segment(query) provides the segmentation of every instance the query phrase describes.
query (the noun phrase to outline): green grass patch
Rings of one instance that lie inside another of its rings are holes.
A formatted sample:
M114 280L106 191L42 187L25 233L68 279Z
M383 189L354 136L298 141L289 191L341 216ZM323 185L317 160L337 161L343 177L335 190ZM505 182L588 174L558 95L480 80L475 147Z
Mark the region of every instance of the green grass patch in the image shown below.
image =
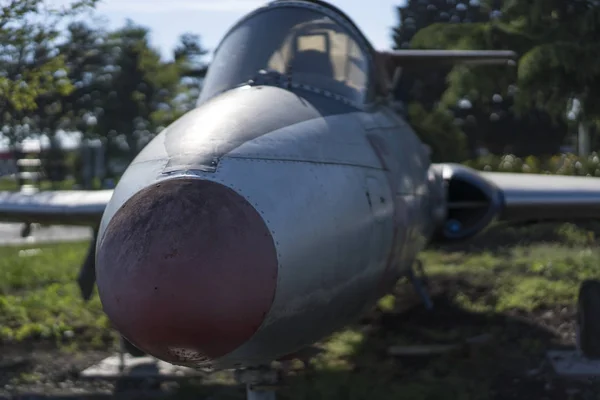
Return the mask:
M72 190L76 182L72 179L68 179L61 182L53 182L46 180L42 180L40 183L40 190ZM12 178L0 178L0 191L16 191L20 189L16 180ZM95 187L99 188L100 186L99 182L95 182L96 186Z
M520 309L526 311L534 311L541 308L550 308L562 305L571 305L576 299L579 285L584 279L595 278L600 274L600 249L589 246L567 246L556 243L508 247L498 252L484 251L471 254L465 251L452 252L426 251L421 257L427 267L428 274L434 278L457 276L463 277L475 285L488 286L488 291L495 299L485 309L492 312L501 312L511 309ZM467 304L462 297L461 301L465 307L470 306L482 311L481 304Z
M109 331L109 324L102 311L100 301L96 295L87 303L82 300L76 280L81 263L86 254L88 243L71 243L67 244L48 244L25 247L0 247L0 340L4 342L16 342L33 339L62 340L70 338L79 339L94 344L100 344Z

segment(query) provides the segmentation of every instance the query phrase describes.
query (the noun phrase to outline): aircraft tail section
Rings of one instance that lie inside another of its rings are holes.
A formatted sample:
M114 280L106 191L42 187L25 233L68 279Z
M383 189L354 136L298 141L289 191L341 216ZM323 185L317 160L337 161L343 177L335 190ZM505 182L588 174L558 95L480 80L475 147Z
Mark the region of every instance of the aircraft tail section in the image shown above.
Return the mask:
M379 56L386 65L393 70L396 68L408 68L412 67L419 68L438 68L444 66L452 66L458 64L481 65L514 65L518 55L513 51L505 50L396 50L394 51L384 51L378 52Z
M516 65L517 54L513 51L495 50L397 50L393 51L381 51L377 53L378 61L378 65L381 70L390 89L394 90L397 85L404 70L420 70L428 68L433 69L453 66L458 64L477 65Z

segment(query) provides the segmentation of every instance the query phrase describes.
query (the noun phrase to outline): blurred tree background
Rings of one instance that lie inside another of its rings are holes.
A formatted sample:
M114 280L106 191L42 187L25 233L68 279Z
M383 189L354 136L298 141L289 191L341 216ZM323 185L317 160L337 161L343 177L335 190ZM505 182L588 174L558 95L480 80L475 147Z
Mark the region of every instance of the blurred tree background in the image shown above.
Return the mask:
M409 104L408 117L424 140L429 141L434 151L434 157L440 161L453 161L474 158L487 151L496 154L511 153L521 157L530 155L544 157L559 153L562 146L573 145L573 134L579 121L597 120L596 101L591 89L600 75L600 66L590 49L598 46L592 38L597 37L599 5L587 0L526 1L522 0L409 0L399 10L399 26L394 29L393 35L395 48L442 49L491 49L516 51L520 57L518 70L502 67L471 67L461 66L445 70L409 72L404 75L396 96ZM454 120L454 129L441 129L439 134L432 131L430 125L433 118L445 125L450 117ZM466 155L461 147L455 146L447 150L448 136L455 138L454 143L464 142Z
M393 28L391 46L397 49L508 49L516 51L520 57L518 68L458 66L454 68L405 71L395 94L404 104L403 112L423 140L431 146L434 161L468 162L479 168L509 168L505 154L511 154L519 168L541 172L555 165L562 171L584 171L565 167L555 156L576 143L574 139L579 126L592 133L591 149L600 145L595 128L600 116L600 92L592 89L600 82L600 64L596 56L600 5L591 0L407 0L398 9L398 26ZM120 171L154 135L195 105L207 67L206 54L199 35L192 33L184 34L170 56L162 54L150 45L148 29L130 20L117 30L106 30L103 21L94 18L95 0L72 1L61 8L52 8L47 0L0 0L0 115L3 136L13 147L26 138L42 134L50 138L51 148L44 156L47 176L64 177L66 171L81 173L81 162L77 155L68 157L58 147L60 132L79 132L83 140L100 141L105 147L109 165L108 176L117 177ZM585 159L586 173L596 173L596 153ZM571 156L559 158L578 165Z
M182 35L171 57L165 57L149 44L149 30L129 20L122 28L107 32L102 21L94 18L93 10L97 0L76 1L59 8L50 6L56 2L41 0L0 0L0 117L3 137L12 148L27 138L45 135L50 139L50 148L42 155L46 176L64 177L66 157L57 136L62 132L78 132L83 140L100 140L107 150L106 157L123 165L129 163L146 143L163 128L194 106L207 65L202 58L206 53L199 36L191 33ZM68 170L81 173L81 157L76 153L69 161ZM109 169L108 176L117 174Z

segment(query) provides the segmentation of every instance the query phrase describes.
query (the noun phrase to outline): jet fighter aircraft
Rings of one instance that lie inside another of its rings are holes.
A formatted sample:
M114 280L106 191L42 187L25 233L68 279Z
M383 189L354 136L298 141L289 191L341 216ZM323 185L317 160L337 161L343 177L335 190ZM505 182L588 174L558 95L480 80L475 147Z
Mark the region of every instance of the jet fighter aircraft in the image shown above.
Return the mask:
M93 226L96 233L84 272L95 276L104 311L121 334L142 351L173 364L221 369L259 366L287 357L349 324L393 287L399 278L408 275L419 281L411 269L420 251L437 243L469 239L496 221L514 222L600 218L600 179L591 178L479 172L457 164L431 164L428 151L410 126L389 106L394 83L402 69L458 64L508 64L517 57L511 51L440 51L416 50L376 51L354 23L342 11L320 0L276 0L250 13L229 30L215 52L197 106L156 136L130 165L114 191L51 191L32 194L0 193L0 220Z

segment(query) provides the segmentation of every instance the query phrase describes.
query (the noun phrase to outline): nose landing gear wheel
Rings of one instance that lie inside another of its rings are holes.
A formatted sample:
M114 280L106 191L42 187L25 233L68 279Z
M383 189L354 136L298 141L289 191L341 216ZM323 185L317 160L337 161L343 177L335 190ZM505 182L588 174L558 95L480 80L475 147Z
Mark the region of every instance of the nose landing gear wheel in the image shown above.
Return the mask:
M600 359L600 281L596 280L586 280L581 284L579 292L577 310L578 340L578 347L586 358L593 359Z

